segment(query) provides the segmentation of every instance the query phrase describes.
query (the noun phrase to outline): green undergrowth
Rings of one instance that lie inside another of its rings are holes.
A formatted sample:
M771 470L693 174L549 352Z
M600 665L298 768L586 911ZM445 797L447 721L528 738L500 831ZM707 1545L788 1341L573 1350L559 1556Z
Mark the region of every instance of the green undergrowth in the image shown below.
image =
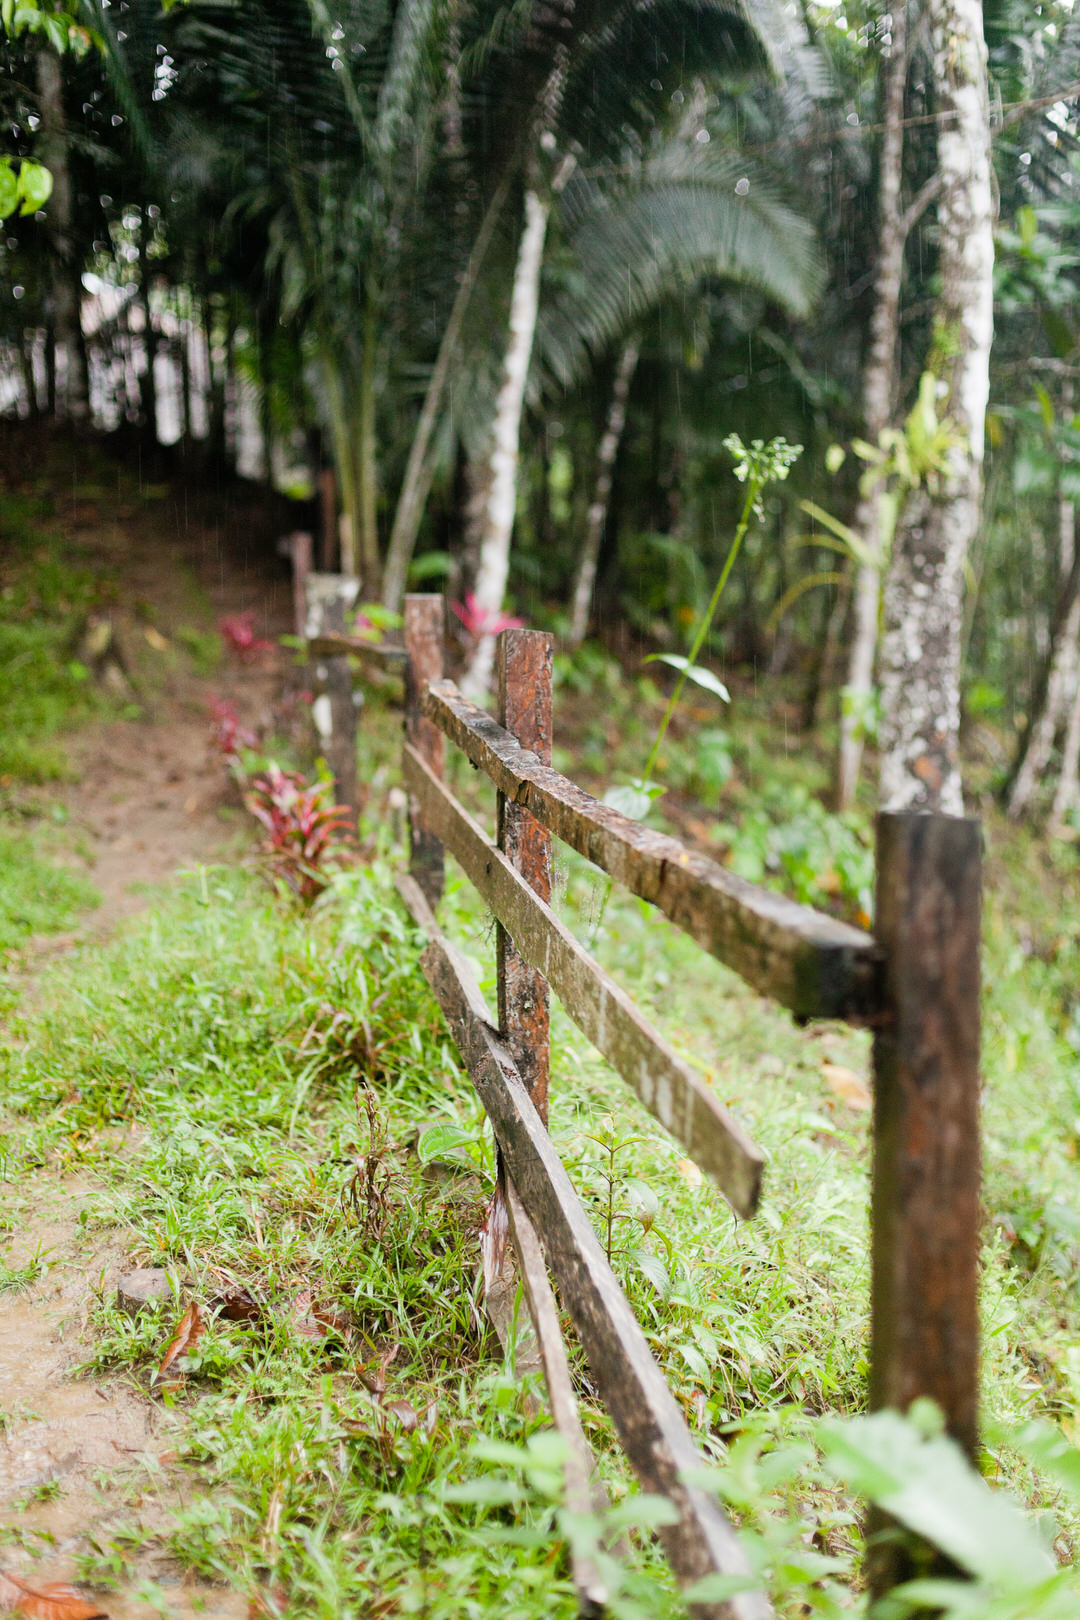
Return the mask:
M574 1615L570 1545L604 1558L616 1531L630 1538L611 1611L628 1619L684 1614L649 1532L662 1508L633 1489L583 1362L572 1350L585 1424L615 1504L610 1517L573 1518L563 1505L558 1443L515 1381L482 1315L478 1233L490 1186L493 1150L477 1104L417 968L419 942L393 895L384 851L373 864L344 875L309 917L273 901L255 880L222 868L199 873L99 956L54 967L42 985L42 1003L2 1048L4 1224L13 1228L29 1177L77 1172L98 1180L86 1233L122 1231L132 1263L165 1266L174 1282L174 1302L131 1322L102 1283L92 1315L86 1372L149 1381L184 1308L197 1300L208 1327L164 1397L185 1418L178 1449L184 1499L163 1536L180 1563L293 1614ZM596 949L755 1134L768 1158L765 1203L753 1223L741 1223L555 1011L551 1131L712 1470L706 1481L740 1522L751 1559L784 1616L859 1613L860 1504L842 1482L881 1487L883 1436L863 1444L868 1318L866 1040L836 1026L803 1033L637 902L616 897L606 910ZM1019 1422L1064 1415L1077 1304L1063 1234L1052 1225L1021 1254L996 1215L1021 1199L1045 1212L1060 1166L1047 1147L1034 1158L1015 1132L1034 1064L1043 1116L1058 1125L1072 1106L1059 1061L1061 1034L1036 1018L1017 1069L989 1040L989 1228L984 1279L986 1469L1041 1515L1041 1538L1067 1560L1075 1547L1077 1512L1014 1439ZM492 932L469 889L452 881L442 912L491 993ZM584 935L596 925L597 876L574 859L559 870L559 907ZM109 1533L85 1559L84 1578L103 1586L119 1581L139 1529ZM942 1460L906 1431L894 1444L909 1474L924 1446L925 1502L932 1504ZM255 1321L232 1321L223 1302L243 1289Z
M100 898L93 885L81 872L43 857L40 839L5 827L0 822L0 954L17 948L30 936L60 932L75 923L84 910L95 905Z
M59 735L102 706L85 669L75 658L79 627L97 597L98 582L72 543L62 541L51 520L51 502L39 496L0 494L0 522L6 543L0 572L0 786L9 787L13 783L40 784L63 779L70 771Z

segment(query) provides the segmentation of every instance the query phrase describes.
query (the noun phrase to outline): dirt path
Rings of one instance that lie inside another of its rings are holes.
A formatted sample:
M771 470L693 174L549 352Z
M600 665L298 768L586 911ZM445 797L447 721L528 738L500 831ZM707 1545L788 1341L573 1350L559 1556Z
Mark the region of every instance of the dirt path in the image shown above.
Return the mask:
M124 587L108 611L142 715L88 726L67 745L77 779L50 797L65 805L75 845L103 899L73 934L31 941L15 980L24 1000L35 994L37 970L51 955L96 947L178 872L240 855L251 837L208 735L212 697L225 694L248 724L265 725L281 685L285 654L265 654L246 664L232 657L214 673L196 673L190 651L223 614L254 610L257 633L271 637L291 629L290 583L271 555L228 541L218 522L196 522L173 501L113 505L76 495L58 510L58 518L97 568ZM83 1227L79 1213L102 1204L106 1189L92 1179L63 1179L43 1169L28 1185L0 1185L0 1267L25 1279L0 1291L0 1569L34 1583L79 1580L86 1557L109 1564L118 1590L102 1595L102 1607L116 1620L199 1615L239 1620L245 1601L223 1589L182 1579L156 1532L185 1494L185 1478L170 1460L175 1420L145 1390L121 1378L78 1376L77 1367L88 1357L87 1314L96 1294L112 1290L129 1264L122 1231Z

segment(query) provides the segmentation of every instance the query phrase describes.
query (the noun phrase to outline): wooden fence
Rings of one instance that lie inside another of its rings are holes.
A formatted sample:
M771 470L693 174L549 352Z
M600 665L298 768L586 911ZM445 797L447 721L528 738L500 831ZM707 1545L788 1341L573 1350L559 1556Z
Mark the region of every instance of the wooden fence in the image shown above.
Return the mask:
M873 1030L873 1089L871 1406L905 1409L920 1395L938 1402L951 1434L971 1453L976 1441L978 1358L977 1344L980 836L978 822L941 816L881 815L877 825L876 925L873 936L742 880L718 864L602 804L552 768L552 643L545 633L510 629L498 638L498 718L469 703L443 675L444 601L439 595L406 598L403 647L376 651L339 637L313 641L313 653L403 668L406 686L405 783L409 793L410 863L399 893L428 940L421 963L493 1126L499 1150L501 1196L544 1367L554 1419L568 1443L570 1501L588 1507L594 1490L548 1270L582 1345L593 1378L641 1485L673 1502L678 1520L659 1531L671 1567L684 1587L712 1574L746 1574L741 1545L720 1507L691 1483L700 1455L547 1132L549 986L571 1018L678 1144L711 1178L740 1217L752 1217L759 1197L764 1159L746 1131L551 910L551 844L557 837L660 911L710 953L801 1020L840 1019ZM498 1013L489 1012L466 960L440 930L434 913L443 888L444 850L451 853L497 919ZM493 842L444 784L445 740L455 744L497 787L497 837ZM899 1536L872 1537L869 1580L878 1594L905 1578L912 1549ZM692 1607L703 1620L756 1620L773 1612L763 1594L750 1591ZM605 1596L595 1570L580 1562L574 1569L584 1609L597 1612Z

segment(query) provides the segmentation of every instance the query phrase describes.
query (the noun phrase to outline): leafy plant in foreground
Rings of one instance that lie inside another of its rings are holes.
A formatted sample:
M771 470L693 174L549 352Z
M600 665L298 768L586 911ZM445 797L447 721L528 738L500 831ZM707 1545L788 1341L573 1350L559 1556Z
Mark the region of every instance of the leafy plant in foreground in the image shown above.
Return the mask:
M802 445L792 446L781 436L766 442L756 438L747 447L738 435L730 434L723 443L735 459L734 476L748 487L736 531L711 598L695 633L688 655L653 654L645 662L664 662L679 671L678 678L663 715L641 777L629 785L617 788L605 795L605 802L636 819L641 819L663 790L650 785L667 731L688 679L728 703L728 690L710 670L696 663L752 519L762 517L761 494L770 483L784 481L802 450Z

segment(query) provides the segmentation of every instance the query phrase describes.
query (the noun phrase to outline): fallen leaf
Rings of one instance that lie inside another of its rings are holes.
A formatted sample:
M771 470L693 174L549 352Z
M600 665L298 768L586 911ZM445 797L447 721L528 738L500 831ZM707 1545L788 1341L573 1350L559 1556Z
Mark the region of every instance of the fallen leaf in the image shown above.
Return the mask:
M868 1111L871 1106L871 1094L866 1082L860 1075L851 1069L825 1059L822 1063L822 1075L830 1090L850 1107L858 1111Z
M50 1583L37 1587L32 1587L17 1576L0 1571L0 1613L9 1613L25 1617L25 1620L108 1620L107 1613L96 1603L88 1600L76 1589L65 1583Z
M676 1163L676 1170L692 1189L700 1188L703 1179L701 1170L691 1159L681 1158Z
M229 1285L213 1298L212 1303L217 1309L220 1316L228 1320L250 1323L261 1321L263 1313L262 1307L248 1289L241 1285Z
M181 1358L194 1348L203 1335L205 1325L197 1303L193 1301L186 1310L151 1382L151 1390L178 1387L183 1379L182 1369L177 1365ZM174 1375L171 1379L166 1376L171 1371Z
M156 652L166 652L169 644L165 637L153 626L147 626L144 631L144 635L147 642Z

